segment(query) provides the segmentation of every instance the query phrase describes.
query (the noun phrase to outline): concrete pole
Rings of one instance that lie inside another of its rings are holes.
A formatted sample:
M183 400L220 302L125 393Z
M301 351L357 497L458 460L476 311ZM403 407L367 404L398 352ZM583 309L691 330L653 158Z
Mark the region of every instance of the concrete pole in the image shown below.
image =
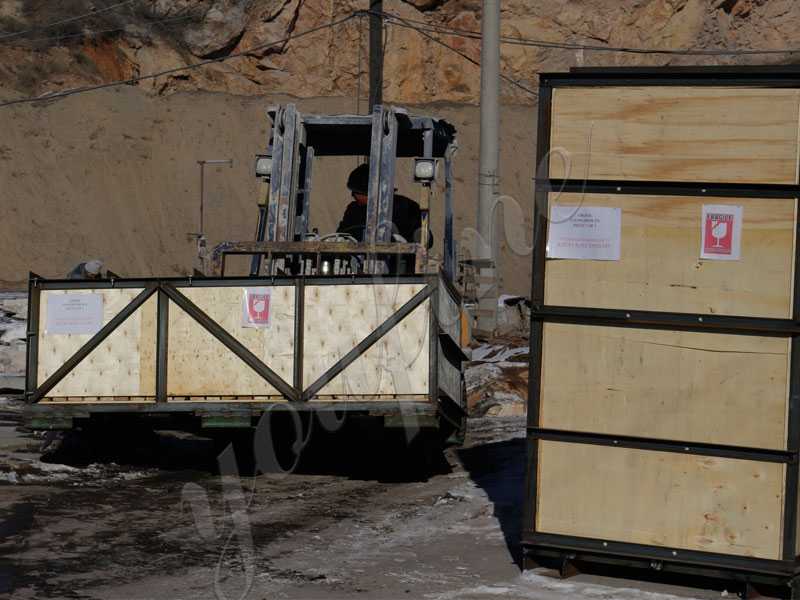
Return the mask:
M493 237L492 224L492 207L497 190L497 184L499 153L499 131L500 51L500 0L484 0L482 21L481 71L480 120L479 197L477 216L477 231L488 244Z
M498 274L493 213L493 205L498 189L500 62L500 0L483 0L481 61L480 134L479 178L479 192L477 216L477 229L479 236L479 247L475 248L477 258L482 259L479 268L477 327L483 334L491 334L496 328L497 322Z

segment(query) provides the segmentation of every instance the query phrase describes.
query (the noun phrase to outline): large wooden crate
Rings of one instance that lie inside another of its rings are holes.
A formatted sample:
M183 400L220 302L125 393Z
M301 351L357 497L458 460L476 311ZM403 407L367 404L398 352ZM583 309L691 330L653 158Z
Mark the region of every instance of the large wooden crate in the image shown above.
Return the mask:
M441 277L404 276L395 278L305 278L165 280L69 281L31 280L30 318L32 333L29 341L27 387L29 399L39 405L107 406L160 404L162 411L177 403L214 404L237 402L258 403L293 401L350 403L413 402L435 405L444 397L463 410L462 355L457 345L460 333L460 298ZM87 312L89 304L102 308L95 312L96 329L90 332L49 329L52 313L71 300ZM255 328L243 320L243 295L247 289L269 296L269 321Z
M532 356L528 424L529 464L523 541L529 557L543 554L617 561L659 569L668 562L673 568L753 578L791 578L798 570L798 452L800 448L800 369L797 259L800 72L784 71L678 69L672 70L590 70L541 76L531 341ZM618 208L621 215L619 258L610 260L548 258L546 245L553 212L557 206ZM737 261L700 258L703 205L741 206L741 256Z

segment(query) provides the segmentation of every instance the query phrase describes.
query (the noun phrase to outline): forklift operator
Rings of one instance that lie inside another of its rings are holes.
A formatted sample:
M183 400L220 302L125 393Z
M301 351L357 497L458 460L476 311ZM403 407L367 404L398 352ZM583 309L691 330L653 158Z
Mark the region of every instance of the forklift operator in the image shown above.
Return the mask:
M363 242L366 223L369 179L369 164L361 164L351 172L348 178L347 185L352 194L353 200L349 203L337 228L337 232L352 235L358 242ZM393 233L398 234L408 242L419 242L421 226L421 210L418 203L402 195L395 194L393 208ZM429 235L428 247L432 247L432 236Z

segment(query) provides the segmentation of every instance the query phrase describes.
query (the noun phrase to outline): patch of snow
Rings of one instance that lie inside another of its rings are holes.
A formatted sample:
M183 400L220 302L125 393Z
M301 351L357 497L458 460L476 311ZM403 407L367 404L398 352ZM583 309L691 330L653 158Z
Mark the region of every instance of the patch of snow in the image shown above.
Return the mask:
M507 587L491 586L479 586L479 588L476 588L476 592L483 594L494 595L505 595L511 593L512 589Z
M8 471L10 472L0 473L0 479L4 480L12 484L19 484L19 478L15 471Z
M524 402L525 400L521 395L513 393L500 391L493 392L493 399L502 403L510 402L511 403L515 403Z
M485 362L494 362L498 363L503 362L508 362L508 359L517 356L527 354L529 353L529 346L524 346L522 347L514 347L506 348L493 357L485 359Z
M502 348L502 346L495 345L484 344L472 350L472 361L480 361L493 352L497 350Z
M488 596L503 595L513 598L531 600L571 600L577 598L594 598L620 600L698 600L698 598L648 591L631 587L615 587L572 580L564 581L542 575L534 571L527 571L514 581L468 587L437 594L427 594L425 597L438 600L476 599Z
M103 464L93 463L83 468L74 467L69 465L56 463L47 463L36 460L21 460L12 465L6 466L7 471L0 471L0 481L6 481L13 484L51 483L64 482L74 485L84 485L88 483L114 481L128 481L152 476L153 471L141 470L123 470L117 465L113 463Z
M31 467L46 473L75 473L83 471L78 468L63 464L55 463L46 463L39 461L32 461ZM93 464L86 468L88 469L92 469Z
M515 295L507 294L501 294L498 298L498 307L505 307L507 301L512 300L525 300L524 296Z
M9 344L12 342L24 342L26 338L27 325L25 321L19 321L15 320L8 323L0 323L0 340L5 343Z
M465 380L468 393L476 388L486 384L492 380L502 378L502 368L498 365L490 363L486 363L468 367L465 370Z
M0 396L0 410L7 412L21 412L25 406L24 400L10 397Z
M575 581L573 582L563 581L541 575L534 570L525 572L520 576L521 580L540 589L555 591L564 594L568 597L590 597L612 598L620 600L687 600L686 596L679 596L657 592L648 591L631 587L613 587Z

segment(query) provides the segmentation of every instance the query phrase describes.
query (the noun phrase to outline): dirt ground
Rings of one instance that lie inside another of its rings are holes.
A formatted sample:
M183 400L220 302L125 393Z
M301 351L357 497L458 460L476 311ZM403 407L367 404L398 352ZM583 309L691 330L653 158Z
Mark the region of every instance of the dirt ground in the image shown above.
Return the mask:
M404 472L402 455L389 456L369 446L352 447L334 439L323 440L296 474L221 479L216 469L213 444L197 437L162 432L138 458L124 462L111 455L82 463L80 446L63 445L58 454L40 455L44 438L19 429L20 403L6 398L0 404L0 595L14 598L131 599L402 598L458 599L518 598L549 600L580 598L661 600L720 597L720 591L707 591L582 574L564 581L545 569L521 572L519 539L523 499L524 449L524 416L471 419L466 445L446 450L443 461L427 477Z

